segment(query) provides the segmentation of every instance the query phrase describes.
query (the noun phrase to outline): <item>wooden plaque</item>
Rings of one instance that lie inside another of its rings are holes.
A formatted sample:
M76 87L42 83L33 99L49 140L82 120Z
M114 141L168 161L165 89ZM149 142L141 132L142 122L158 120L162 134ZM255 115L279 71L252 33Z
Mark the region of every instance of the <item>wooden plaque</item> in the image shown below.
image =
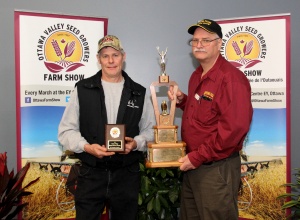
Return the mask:
M125 150L125 134L126 136L125 129L125 125L123 124L106 124L105 127L105 142L107 150L111 152L124 152Z

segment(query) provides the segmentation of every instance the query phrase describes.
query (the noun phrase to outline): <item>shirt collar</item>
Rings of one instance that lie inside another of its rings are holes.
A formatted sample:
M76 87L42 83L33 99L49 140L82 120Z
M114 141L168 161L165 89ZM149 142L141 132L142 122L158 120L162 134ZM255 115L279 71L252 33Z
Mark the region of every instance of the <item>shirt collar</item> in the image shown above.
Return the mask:
M208 78L209 78L214 81L216 81L217 76L218 78L219 71L218 71L221 65L224 61L224 59L220 53L215 63L211 69L207 72L203 78L203 79ZM203 69L201 65L196 69L196 72L201 75L203 71Z

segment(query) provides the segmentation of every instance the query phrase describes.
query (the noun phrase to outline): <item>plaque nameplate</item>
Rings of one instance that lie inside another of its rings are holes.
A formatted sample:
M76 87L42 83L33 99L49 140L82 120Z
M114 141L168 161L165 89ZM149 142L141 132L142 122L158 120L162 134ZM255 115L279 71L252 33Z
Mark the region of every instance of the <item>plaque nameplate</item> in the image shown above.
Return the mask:
M178 126L154 126L155 138L155 142L158 143L164 143L162 142L169 143L176 143L177 141L177 130Z
M106 124L105 127L105 135L106 145L107 151L114 152L124 152L125 150L125 125L123 124Z
M181 163L177 161L179 158L184 157L186 153L185 150L186 145L185 142L180 141L176 143L161 143L149 142L148 144L148 148L146 164L147 167L154 167L152 168L159 167L177 167L181 165Z
M180 148L167 148L165 149L153 149L153 162L167 162L176 161L180 158L182 157L182 149Z

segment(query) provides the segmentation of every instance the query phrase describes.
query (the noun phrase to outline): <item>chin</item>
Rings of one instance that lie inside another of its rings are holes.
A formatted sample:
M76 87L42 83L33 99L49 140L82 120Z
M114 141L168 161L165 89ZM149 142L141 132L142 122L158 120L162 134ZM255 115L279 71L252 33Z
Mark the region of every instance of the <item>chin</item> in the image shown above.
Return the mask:
M194 54L195 58L198 60L203 60L207 58L207 57L206 53L202 53L201 51L201 54L197 53L198 54Z

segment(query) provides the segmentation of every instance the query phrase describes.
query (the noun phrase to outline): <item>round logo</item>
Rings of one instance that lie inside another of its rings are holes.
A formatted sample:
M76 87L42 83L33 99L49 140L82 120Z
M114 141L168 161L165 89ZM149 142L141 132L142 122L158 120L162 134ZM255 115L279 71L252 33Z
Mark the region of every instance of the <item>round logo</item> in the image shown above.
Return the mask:
M58 31L51 35L46 41L44 46L45 48L45 57L47 61L57 62L65 66L66 66L70 63L75 62L80 62L82 57L82 51L81 44L78 38L76 37L72 34L66 31Z
M52 73L65 73L72 72L77 69L86 65L83 64L89 61L90 48L89 50L89 42L86 36L77 28L69 24L62 23L50 26L41 34L38 40L37 51L38 60L43 62L46 68Z
M256 31L255 33L245 32L242 31L234 34L225 34L223 41L222 47L220 51L223 56L234 66L237 68L246 69L250 68L262 62L262 60L266 58L267 47L266 42L262 34ZM236 31L235 27L234 29L228 32ZM239 27L242 29L245 27Z
M112 127L110 131L110 133L111 137L116 138L118 138L120 135L120 129L117 127Z
M250 60L256 59L259 57L260 53L260 46L258 40L252 34L246 33L240 33L233 36L233 37L228 40L227 46L225 54L229 61L230 60L234 60L242 63L246 63Z

